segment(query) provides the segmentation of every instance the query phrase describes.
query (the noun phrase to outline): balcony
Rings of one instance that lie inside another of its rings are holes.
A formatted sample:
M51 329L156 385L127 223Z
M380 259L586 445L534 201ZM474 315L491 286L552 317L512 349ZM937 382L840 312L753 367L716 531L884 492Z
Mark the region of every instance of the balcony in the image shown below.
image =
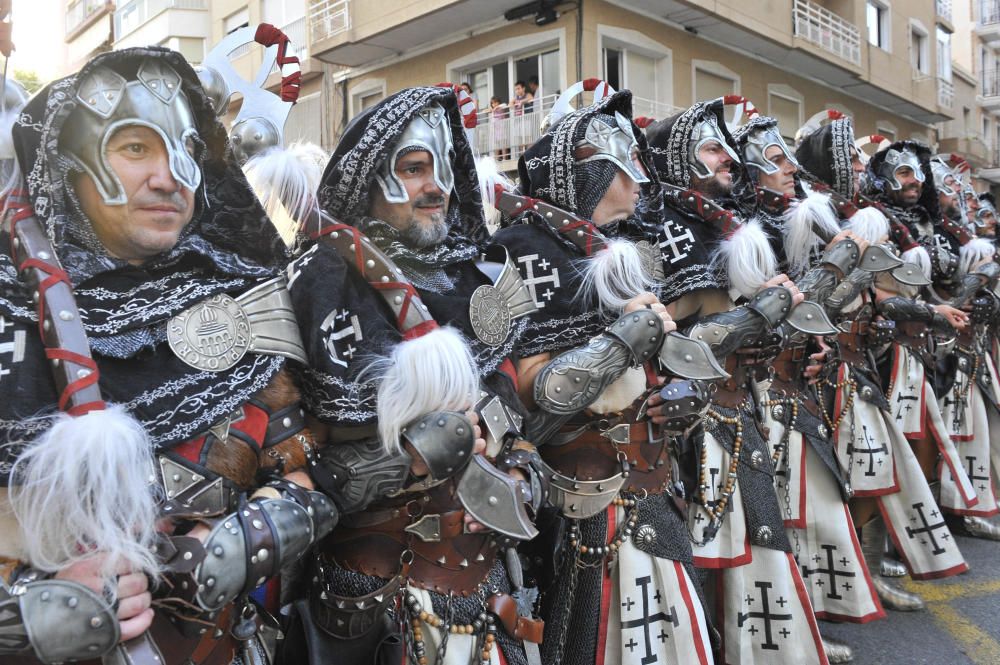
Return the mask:
M480 26L498 21L506 11L524 4L524 0L419 0L382 0L378 3L371 0L309 0L307 7L311 55L326 62L347 66L360 66L400 55L454 35L469 33Z
M136 31L161 14L171 9L205 11L205 20L208 20L207 10L208 6L207 0L132 0L116 10L114 17L114 38L116 42ZM157 43L167 36L175 36L175 33L161 34Z
M1000 0L976 0L975 4L976 14L975 30L981 41L987 45L994 45L1000 43Z
M860 33L857 26L823 7L808 0L794 0L792 9L793 31L794 35L814 44L822 49L858 66L861 64Z
M983 139L982 134L976 133L961 137L939 138L938 153L952 153L962 155L973 168L982 168L992 166L993 150Z
M949 109L953 108L954 100L954 86L952 82L939 77L937 80L937 99L938 106L945 109Z
M992 112L996 112L1000 111L1000 70L994 69L981 71L980 90L980 96L981 104L986 111Z
M114 3L108 0L78 0L67 7L65 18L65 35L68 41L97 20L99 16L105 16L114 10Z
M499 169L506 172L516 171L518 160L526 148L534 143L541 135L541 125L552 108L559 95L553 94L534 99L530 113L519 113L504 105L492 110L486 109L479 112L477 118L477 127L472 133L472 143L477 154L493 156L498 163ZM634 97L632 101L635 117L645 116L660 120L683 110L665 103L643 98ZM584 98L580 104L589 103L590 99Z
M936 16L940 19L942 19L950 24L952 21L952 0L936 0L935 2Z

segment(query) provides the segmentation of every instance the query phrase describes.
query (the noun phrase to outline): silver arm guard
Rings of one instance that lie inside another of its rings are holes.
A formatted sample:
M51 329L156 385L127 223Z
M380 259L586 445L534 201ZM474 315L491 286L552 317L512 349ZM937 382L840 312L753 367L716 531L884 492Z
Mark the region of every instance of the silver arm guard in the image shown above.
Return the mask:
M59 663L74 660L97 659L111 652L120 640L120 629L115 610L100 596L84 586L73 582L51 579L34 579L34 574L30 572L25 581L16 581L10 589L0 586L0 655L31 655L31 650L42 663Z
M870 288L874 281L875 273L859 269L853 269L844 280L839 283L825 299L824 304L826 309L831 315L839 312L858 297L865 289Z
M204 543L204 556L192 572L197 590L193 601L204 611L215 612L238 597L251 591L279 573L283 566L300 558L311 544L331 531L337 522L337 509L325 494L299 488L293 493L275 485L286 499L254 499L239 510L218 522Z
M954 334L954 329L945 317L937 312L931 305L905 298L896 296L885 299L878 303L878 309L885 317L897 322L910 322L925 323L939 333L946 334Z
M835 268L840 271L840 274L846 276L859 265L861 254L858 245L852 240L848 238L844 238L836 243L835 245L824 252L820 259L820 264Z
M747 305L705 317L689 329L688 336L703 341L709 345L717 358L725 358L735 350L754 343L762 336L777 327L789 312L792 299L789 291L783 287L770 287L758 293Z
M860 259L860 249L852 239L844 239L824 252L817 266L808 271L804 276L796 281L797 286L807 299L819 303L825 303L840 281L850 276L852 272L856 270Z
M958 269L959 263L959 257L943 247L935 247L929 249L932 267L932 274L935 279L948 279L954 276Z
M352 513L362 510L375 500L395 494L404 487L408 478L412 459L405 451L390 454L376 437L352 442L340 442L324 447L318 452L310 474L319 487L334 500L342 513Z
M988 261L971 272L963 276L955 296L950 303L952 306L960 308L969 303L978 292L983 289L991 289L995 286L1000 275L1000 265L994 261Z

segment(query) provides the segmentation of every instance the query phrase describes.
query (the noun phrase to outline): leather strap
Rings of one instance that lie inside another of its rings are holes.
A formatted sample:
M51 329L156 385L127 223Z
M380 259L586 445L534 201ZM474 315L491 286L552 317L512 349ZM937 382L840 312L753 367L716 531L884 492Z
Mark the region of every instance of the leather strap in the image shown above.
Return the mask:
M513 597L504 593L497 593L489 597L486 604L488 610L499 618L507 633L520 640L541 644L544 630L544 621L518 615L517 604Z

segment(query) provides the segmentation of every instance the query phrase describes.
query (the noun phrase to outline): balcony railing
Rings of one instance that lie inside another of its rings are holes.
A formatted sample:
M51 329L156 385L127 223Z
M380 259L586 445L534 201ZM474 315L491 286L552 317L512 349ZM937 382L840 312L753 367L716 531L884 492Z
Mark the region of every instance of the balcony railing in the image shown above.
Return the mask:
M512 109L505 104L493 109L480 110L477 117L478 121L473 140L477 154L493 156L500 164L501 169L506 170L516 168L516 161L527 148L540 138L542 123L552 108L559 95L553 94L539 97L525 105L523 109ZM632 97L633 109L635 117L646 116L659 120L674 114L681 109L665 103L637 97ZM588 103L590 99L584 99L581 103Z
M68 35L85 23L88 19L110 5L106 0L78 0L67 7L65 18L65 34Z
M304 62L307 57L308 47L306 35L306 19L303 17L288 24L281 28L284 33L288 36L294 55L298 57L300 62Z
M952 108L954 100L954 86L952 82L938 77L937 83L938 103L940 107L949 109Z
M936 6L936 15L951 23L952 18L952 0L936 0L935 4Z
M978 10L978 16L977 20L980 25L991 25L1000 23L1000 0L978 0L977 4Z
M793 31L795 35L818 46L823 49L856 65L861 64L860 33L857 26L823 7L808 0L793 0Z
M981 77L981 93L983 97L995 97L1000 96L1000 70L996 69L982 70Z
M169 9L194 10L208 10L207 0L132 0L115 11L114 18L114 37L116 41L131 33L159 14Z
M350 29L350 0L311 0L308 11L310 35L312 43L337 35Z

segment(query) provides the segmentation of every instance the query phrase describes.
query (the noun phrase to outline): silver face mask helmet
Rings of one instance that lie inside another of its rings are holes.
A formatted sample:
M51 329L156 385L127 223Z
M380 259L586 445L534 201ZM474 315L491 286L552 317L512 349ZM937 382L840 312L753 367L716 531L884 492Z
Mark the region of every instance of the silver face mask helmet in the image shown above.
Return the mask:
M957 198L959 194L959 184L954 172L952 169L942 162L936 159L931 159L930 164L935 187L938 192L947 196ZM951 179L949 184L949 178Z
M148 58L141 65L134 80L127 80L109 67L97 67L79 82L76 107L67 119L60 136L60 150L74 160L92 179L106 205L124 205L128 199L120 180L106 160L105 152L108 142L117 131L128 126L148 127L159 135L167 151L170 170L175 180L184 188L195 192L201 183L202 172L193 154L197 131L194 117L186 96L181 90L182 80L179 74L165 62Z
M777 146L789 162L795 166L798 171L800 167L797 161L780 134L776 125L772 125L749 132L744 150L745 161L748 166L753 166L765 174L770 175L779 171L780 167L765 156L768 149L773 146Z
M976 224L979 228L985 226L988 218L992 217L995 223L997 220L997 209L987 200L980 200L980 206L976 213Z
M418 150L429 152L433 162L435 183L443 193L449 194L454 186L454 173L452 167L454 152L452 133L448 115L445 109L438 104L431 104L423 109L411 120L394 147L378 170L376 179L388 203L404 203L410 200L403 183L395 173L396 163L401 156Z
M903 168L909 168L913 171L915 179L922 184L925 178L921 165L919 156L913 151L906 149L902 151L891 149L887 153L883 162L879 167L878 175L889 182L891 188L897 191L902 188L902 184L897 180L896 173Z
M586 129L584 139L576 144L577 149L589 147L596 149L595 153L577 161L578 164L601 160L609 161L617 166L635 182L640 184L649 182L649 178L636 163L639 150L639 145L632 128L632 124L624 115L616 111L614 116L616 125L608 125L603 119L595 117L589 123Z
M717 142L735 163L741 163L741 160L729 144L721 130L715 114L710 114L700 122L689 144L688 160L694 175L703 179L712 178L716 172L703 163L699 156L700 149L708 143Z

